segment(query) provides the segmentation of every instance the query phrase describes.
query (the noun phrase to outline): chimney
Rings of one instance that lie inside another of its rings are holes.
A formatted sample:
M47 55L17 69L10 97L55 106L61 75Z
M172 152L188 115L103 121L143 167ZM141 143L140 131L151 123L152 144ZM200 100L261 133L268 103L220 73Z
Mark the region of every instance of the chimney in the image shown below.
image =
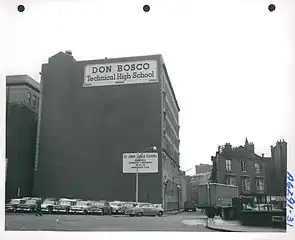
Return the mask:
M66 50L65 53L71 56L72 56L72 51L70 50Z

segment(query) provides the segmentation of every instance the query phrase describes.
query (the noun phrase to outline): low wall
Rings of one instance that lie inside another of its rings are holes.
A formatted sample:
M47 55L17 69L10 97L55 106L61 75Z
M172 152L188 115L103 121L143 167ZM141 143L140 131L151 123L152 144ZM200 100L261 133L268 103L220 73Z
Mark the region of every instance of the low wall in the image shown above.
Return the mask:
M242 211L240 215L240 221L243 225L248 226L268 226L284 228L286 227L286 212L268 212L246 211Z

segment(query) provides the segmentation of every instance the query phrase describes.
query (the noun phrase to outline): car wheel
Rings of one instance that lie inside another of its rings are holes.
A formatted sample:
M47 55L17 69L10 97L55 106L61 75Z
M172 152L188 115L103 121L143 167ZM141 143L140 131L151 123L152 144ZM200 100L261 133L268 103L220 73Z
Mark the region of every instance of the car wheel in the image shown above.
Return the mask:
M163 212L161 210L158 214L159 217L162 217L163 216Z
M134 217L136 215L133 214L129 214L130 217Z
M138 214L139 217L142 217L143 215L142 211L141 213L140 211Z

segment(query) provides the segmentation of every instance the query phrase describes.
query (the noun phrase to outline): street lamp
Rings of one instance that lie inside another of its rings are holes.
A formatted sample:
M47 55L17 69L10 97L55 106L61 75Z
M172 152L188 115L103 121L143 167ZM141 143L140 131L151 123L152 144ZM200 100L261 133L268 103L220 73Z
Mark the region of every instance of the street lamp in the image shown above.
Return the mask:
M143 153L150 150L155 151L157 151L157 147L155 146L150 147L146 148L142 153L137 152L138 158L136 162L136 204L138 204L138 179L139 177L138 166L141 156L142 158Z

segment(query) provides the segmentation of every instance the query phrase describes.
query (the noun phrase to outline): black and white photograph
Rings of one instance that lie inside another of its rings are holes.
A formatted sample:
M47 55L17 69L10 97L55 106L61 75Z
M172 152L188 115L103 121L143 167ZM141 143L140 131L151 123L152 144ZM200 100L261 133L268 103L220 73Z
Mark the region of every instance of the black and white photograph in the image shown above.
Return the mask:
M295 224L294 169L295 146L294 83L295 2L291 0L274 1L260 0L89 0L3 0L1 10L2 45L1 58L1 76L6 85L6 93L3 85L2 172L3 176L2 209L4 235L8 239L31 235L42 240L41 234L60 233L79 234L116 232L118 238L130 232L137 233L137 238L145 237L142 232L153 232L155 237L164 232L170 238L180 238L174 233L181 232L181 238L209 237L222 232L218 237L237 238L227 234L233 232L242 234L255 233L250 239L275 239L281 235L291 239Z

